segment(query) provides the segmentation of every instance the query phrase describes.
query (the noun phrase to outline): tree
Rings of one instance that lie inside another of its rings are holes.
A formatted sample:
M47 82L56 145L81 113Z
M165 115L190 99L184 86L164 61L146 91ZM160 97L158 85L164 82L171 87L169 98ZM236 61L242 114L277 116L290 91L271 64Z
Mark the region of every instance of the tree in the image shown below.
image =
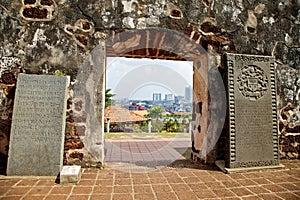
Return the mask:
M164 122L163 129L161 130L168 132L178 132L183 131L182 125L175 119L176 120L169 119L169 120Z
M147 111L149 112L148 117L157 119L161 117L162 117L162 115L163 111L164 111L162 107L158 106L156 106L151 108Z
M105 92L105 108L112 105L114 101L112 98L112 97L116 95L114 94L112 94L110 93L111 89L106 89Z

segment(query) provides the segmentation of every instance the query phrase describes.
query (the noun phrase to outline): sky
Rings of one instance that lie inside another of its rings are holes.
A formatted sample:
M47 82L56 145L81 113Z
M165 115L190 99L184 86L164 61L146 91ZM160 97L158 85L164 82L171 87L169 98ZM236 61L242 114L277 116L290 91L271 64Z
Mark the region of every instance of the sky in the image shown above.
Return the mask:
M176 96L184 96L185 87L192 86L193 76L193 63L189 61L176 61L170 60L148 59L139 59L119 57L107 57L106 88L110 88L115 95L114 99L121 99L125 98L138 100L152 100L152 93L162 93L162 98L163 100L166 94L173 94Z

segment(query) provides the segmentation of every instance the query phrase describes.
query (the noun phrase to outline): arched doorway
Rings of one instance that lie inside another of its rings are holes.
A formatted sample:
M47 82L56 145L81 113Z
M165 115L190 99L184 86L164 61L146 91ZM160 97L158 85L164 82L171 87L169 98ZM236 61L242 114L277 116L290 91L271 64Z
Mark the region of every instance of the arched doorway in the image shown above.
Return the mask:
M206 51L199 45L186 36L177 32L164 29L146 29L144 30L130 31L117 34L108 40L106 44L106 57L118 57L141 58L159 59L192 61L194 74L193 77L193 88L194 98L192 132L193 148L196 152L202 148L205 135L208 129L208 120L209 116L208 105L208 57Z
M190 126L192 102L192 95L188 96L184 94L187 87L192 94L193 62L155 59L140 58L108 57L107 68L107 87L115 94L114 99L114 104L105 108L105 147L106 151L105 160L105 165L123 170L130 167L135 170L151 170L166 166L177 160L183 160L190 157L191 137Z
M162 59L192 61L194 73L193 78L193 112L192 135L193 149L196 155L205 159L207 154L213 149L219 137L223 127L226 112L225 93L224 84L219 72L215 67L210 65L209 56L204 48L185 35L171 30L156 28L121 32L101 42L91 53L92 64L87 65L78 76L78 82L83 82L84 94L78 92L79 95L84 95L86 100L89 104L86 108L89 113L88 118L89 124L85 135L82 139L89 152L102 162L104 161L104 106L105 84L106 58L111 57L147 58L156 59Z

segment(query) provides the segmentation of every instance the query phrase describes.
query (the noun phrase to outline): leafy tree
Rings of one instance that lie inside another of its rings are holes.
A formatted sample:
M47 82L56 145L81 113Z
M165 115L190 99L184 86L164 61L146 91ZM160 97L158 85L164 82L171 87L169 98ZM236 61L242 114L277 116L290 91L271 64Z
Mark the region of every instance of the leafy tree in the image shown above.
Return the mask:
M170 132L178 132L182 131L182 126L176 119L175 121L171 119L169 120L164 122L163 131Z
M105 92L105 108L112 105L114 101L112 98L112 97L116 95L114 94L109 93L111 92L111 89L106 89Z
M158 106L154 106L156 107L153 107L149 109L148 108L149 115L148 113L148 117L157 119L162 117L162 115L163 111L164 111L162 107Z

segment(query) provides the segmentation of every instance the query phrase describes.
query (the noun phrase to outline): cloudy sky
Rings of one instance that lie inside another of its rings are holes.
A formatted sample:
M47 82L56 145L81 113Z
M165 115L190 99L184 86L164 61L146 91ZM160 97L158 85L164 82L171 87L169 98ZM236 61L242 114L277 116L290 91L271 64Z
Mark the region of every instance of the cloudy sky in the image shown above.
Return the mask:
M112 93L116 94L115 99L127 98L131 99L152 100L152 93L162 93L162 100L165 94L171 94L184 96L184 90L188 85L192 86L192 79L193 73L192 66L192 62L184 61L163 60L151 59L136 59L120 57L108 57L107 59L106 88L112 88Z

